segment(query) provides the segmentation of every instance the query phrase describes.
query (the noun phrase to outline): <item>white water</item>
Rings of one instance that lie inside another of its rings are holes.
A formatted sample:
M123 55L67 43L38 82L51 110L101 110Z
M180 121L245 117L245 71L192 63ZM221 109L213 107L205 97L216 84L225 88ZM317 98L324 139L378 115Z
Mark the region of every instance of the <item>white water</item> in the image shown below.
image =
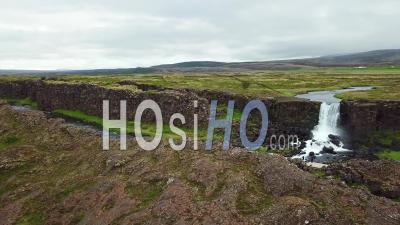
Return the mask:
M313 136L313 139L320 141L328 141L328 136L329 134L340 135L340 132L338 127L338 123L340 112L340 103L330 103L330 104L323 102L320 107L319 119L319 123L312 132Z
M331 134L333 135L340 136L343 134L342 130L338 126L339 119L340 113L340 103L335 102L333 103L329 103L323 102L320 107L319 121L318 125L312 130L312 139L307 141L306 142L306 147L302 150L305 154L295 156L296 158L300 158L303 156L308 156L311 151L318 155L322 150L324 146L328 148L333 148L335 152L345 152L350 150L343 148L343 143L341 143L337 146L331 142L328 136Z

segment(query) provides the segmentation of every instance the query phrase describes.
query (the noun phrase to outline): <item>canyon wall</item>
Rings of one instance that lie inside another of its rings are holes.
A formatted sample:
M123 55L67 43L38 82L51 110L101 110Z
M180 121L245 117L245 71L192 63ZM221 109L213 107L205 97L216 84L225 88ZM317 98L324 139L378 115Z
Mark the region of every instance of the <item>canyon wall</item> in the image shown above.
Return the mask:
M90 84L78 83L70 83L58 81L38 80L20 80L16 81L0 81L0 96L14 98L29 98L37 102L41 110L50 111L57 109L62 109L79 110L88 114L102 117L102 102L104 98L110 101L110 115L111 119L119 119L119 114L120 100L127 100L127 115L129 119L133 119L137 107L143 100L151 99L157 102L161 106L164 122L168 123L171 115L175 113L182 113L185 117L187 126L191 127L193 123L193 114L197 113L199 117L199 123L202 125L208 125L209 103L211 99L218 100L218 104L227 104L228 100L235 100L235 109L242 110L250 98L245 96L216 91L184 89L171 89L135 83L136 82L126 82L120 85L134 85L137 91L102 87ZM304 100L286 99L262 98L261 100L267 105L269 116L269 125L268 134L284 135L297 135L303 140L309 138L310 132L314 126L318 123L319 107L319 103L312 102ZM153 113L147 110L143 116L143 121L151 121L155 119ZM198 100L198 107L194 108L193 100Z
M341 101L341 123L349 133L353 145L356 147L367 144L371 145L371 135L382 133L391 133L400 131L400 100L384 101L370 101L364 100L362 101ZM394 146L399 143L393 143L390 145Z
M276 135L297 135L302 139L306 139L310 138L310 131L318 124L320 103L310 101L296 98L279 98L265 97L260 99L268 108L269 123L268 136L275 134ZM227 104L229 100L235 100L235 109L242 111L248 102L254 99L254 98L248 96L213 90L201 90L184 88L177 90L177 89L161 87L153 85L139 83L132 81L121 81L120 85L134 85L142 90L149 91L167 91L165 90L177 91L181 93L194 94L201 99L206 99L208 103L212 100L218 100L218 104ZM251 116L256 123L259 122L259 115L253 113ZM207 107L207 111L202 113L208 115L208 104Z

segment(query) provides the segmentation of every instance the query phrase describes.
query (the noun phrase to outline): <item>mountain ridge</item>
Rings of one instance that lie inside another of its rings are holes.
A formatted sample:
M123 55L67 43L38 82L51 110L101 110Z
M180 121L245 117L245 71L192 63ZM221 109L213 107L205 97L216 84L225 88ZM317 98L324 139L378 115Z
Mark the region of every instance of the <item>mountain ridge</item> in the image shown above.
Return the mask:
M189 61L170 64L164 64L147 67L126 68L108 69L67 70L57 70L53 71L43 70L0 70L0 75L24 75L28 74L35 75L39 74L48 75L80 74L84 75L105 74L144 74L151 73L174 72L212 72L235 71L258 70L277 70L296 69L314 67L349 67L366 66L389 65L400 65L400 49L385 49L381 50L377 50L355 53L325 56L310 58L305 58L285 60L258 61L236 62L201 61Z

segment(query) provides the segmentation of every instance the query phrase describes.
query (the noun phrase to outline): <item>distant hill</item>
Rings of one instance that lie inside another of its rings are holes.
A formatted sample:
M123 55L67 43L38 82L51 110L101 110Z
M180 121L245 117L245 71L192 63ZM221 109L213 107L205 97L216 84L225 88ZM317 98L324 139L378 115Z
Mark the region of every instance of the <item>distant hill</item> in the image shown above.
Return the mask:
M380 50L358 53L342 55L332 56L326 56L317 58L303 59L293 60L288 62L305 65L320 66L360 66L365 65L363 66L374 65L386 65L384 64L393 65L400 65L400 49L390 49L388 50Z
M152 73L175 72L211 72L234 71L238 72L252 70L286 70L313 67L354 66L390 65L400 65L400 49L389 49L387 50L378 50L358 53L329 56L325 56L313 58L286 60L265 61L253 62L231 62L199 61L193 61L170 64L166 64L143 68L140 67L136 68L110 69L83 70L49 71L27 70L0 70L0 75L24 75L28 74L33 75L67 75L72 74L95 75L126 74L143 74Z
M194 70L214 70L218 67L218 70L235 70L239 69L246 70L280 69L295 69L307 67L319 67L342 66L360 66L383 65L400 65L400 49L392 49L388 50L378 50L359 53L319 57L313 58L286 60L265 61L255 62L241 62L225 63L219 62L197 61L155 66L150 68L169 71L174 70L178 71L185 70L183 71Z
M211 61L191 61L187 62L184 62L172 64L165 64L151 67L154 68L188 68L199 67L197 68L204 67L222 67L228 64L228 63L219 62Z
M72 75L76 74L83 75L99 75L122 74L141 74L152 73L157 72L157 69L150 67L146 68L138 67L136 68L132 68L110 69L103 69L81 70L1 70L0 68L0 75Z

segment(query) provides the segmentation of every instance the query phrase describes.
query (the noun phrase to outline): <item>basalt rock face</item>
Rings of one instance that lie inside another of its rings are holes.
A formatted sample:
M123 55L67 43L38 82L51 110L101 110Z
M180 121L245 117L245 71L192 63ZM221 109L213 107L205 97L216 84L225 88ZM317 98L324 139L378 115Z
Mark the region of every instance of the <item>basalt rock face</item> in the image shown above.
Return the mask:
M279 99L274 102L276 103L269 106L269 115L270 123L269 134L282 135L294 135L296 134L300 137L304 137L305 139L309 139L311 130L318 124L320 103L308 101L304 101L288 100Z
M267 137L274 135L278 136L283 135L287 138L288 135L296 135L301 139L306 139L310 138L310 132L314 126L318 124L319 112L320 103L305 100L301 100L294 98L276 98L267 97L259 99L267 106L269 124ZM242 111L248 102L254 99L254 98L247 96L211 90L196 90L184 89L187 91L196 93L199 97L206 98L209 102L212 100L218 100L218 103L223 103L227 104L229 100L235 100L235 109ZM256 123L261 123L261 118L260 113L256 113L252 112L249 118Z
M33 100L38 102L40 109L47 111L52 111L56 109L65 109L78 110L91 115L102 117L103 113L103 100L109 100L110 108L110 119L119 119L120 115L120 100L127 100L127 115L128 119L134 119L136 109L141 102L148 99L155 100L159 105L161 109L164 121L168 123L171 116L175 113L182 113L185 117L187 124L193 124L193 114L206 111L208 102L204 99L198 98L195 94L187 93L182 93L171 90L163 90L156 92L135 92L127 90L110 89L89 84L57 83L52 83L40 81L16 81L14 82L8 82L0 83L0 96L6 97L23 98L29 97ZM142 120L147 121L154 120L154 113L145 110ZM199 113L199 122L207 121L207 115ZM194 108L194 100L198 100L198 108Z
M79 110L88 114L102 117L103 113L102 105L104 100L109 100L110 104L110 119L119 119L120 100L127 100L127 115L128 119L134 119L136 109L143 100L151 99L158 103L162 111L164 123L169 123L169 119L173 113L182 113L186 120L186 126L193 127L193 114L198 113L199 124L208 125L209 103L212 100L218 100L218 104L227 104L229 100L234 100L236 109L241 111L252 98L245 96L216 91L204 90L180 89L163 88L152 85L138 84L134 82L126 81L120 85L133 85L139 91L106 88L90 84L58 82L53 82L38 80L24 80L20 81L4 81L0 82L0 97L24 98L28 97L37 102L41 110L52 111L56 109L64 109ZM293 99L287 100L268 98L260 99L267 105L269 116L269 124L268 135L297 135L300 139L304 139L308 138L313 127L318 123L319 103L307 101L301 101ZM147 109L141 118L145 121L154 121L154 113ZM194 100L198 100L198 107L194 108ZM256 117L253 121L260 122Z
M259 99L267 106L269 121L268 138L272 135L298 135L299 138L306 139L310 138L310 132L314 126L318 124L319 112L320 103L294 98L278 98L267 97ZM235 109L242 111L248 102L254 99L253 97L242 95L213 90L204 90L188 89L186 88L177 90L172 88L168 88L152 85L139 83L132 81L123 81L119 84L126 85L135 85L143 90L154 90L152 91L172 90L189 94L194 94L198 96L198 98L203 98L210 102L213 100L217 100L219 104L227 105L229 100L234 100L235 104ZM259 123L261 120L260 115L255 113L251 115L253 122ZM209 114L206 110L205 114Z
M368 137L376 132L385 131L396 131L400 130L400 100L396 101L341 101L341 123L349 133L352 143L357 146L359 144L366 143Z

